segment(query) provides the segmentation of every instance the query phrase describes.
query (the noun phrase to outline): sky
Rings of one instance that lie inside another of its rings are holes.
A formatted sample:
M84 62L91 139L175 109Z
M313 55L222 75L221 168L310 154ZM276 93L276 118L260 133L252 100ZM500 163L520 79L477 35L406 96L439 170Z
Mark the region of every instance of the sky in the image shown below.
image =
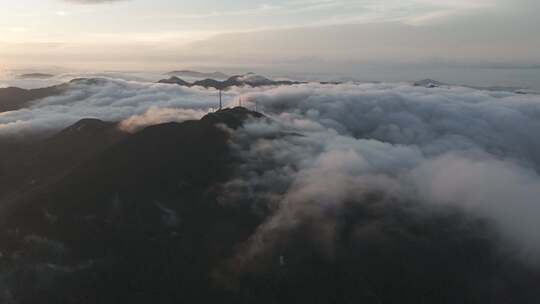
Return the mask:
M535 14L540 10L540 3L535 0L264 0L192 1L166 0L0 0L0 67L19 67L56 66L86 69L167 69L173 67L224 67L241 66L292 69L313 69L319 71L348 68L353 64L456 66L473 64L501 68L513 67L528 68L540 65L540 22Z

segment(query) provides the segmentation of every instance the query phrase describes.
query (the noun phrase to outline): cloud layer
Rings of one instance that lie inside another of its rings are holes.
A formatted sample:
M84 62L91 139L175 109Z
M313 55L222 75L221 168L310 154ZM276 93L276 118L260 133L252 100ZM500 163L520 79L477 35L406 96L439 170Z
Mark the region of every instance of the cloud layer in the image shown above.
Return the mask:
M534 134L540 131L540 105L536 95L526 96L502 92L497 93L456 87L430 89L414 87L407 84L366 84L333 86L307 85L248 93L244 98L253 102L273 120L253 122L234 134L234 143L238 153L246 162L238 172L238 178L226 185L228 199L234 198L260 210L272 210L273 215L252 238L247 257L254 257L266 251L277 240L304 223L320 220L352 203L361 205L369 202L374 195L384 201L419 203L426 208L455 208L491 222L505 240L516 245L521 256L536 262L540 261L540 235L534 227L540 215L540 205L537 199L540 187L540 141ZM320 232L323 243L332 244L336 237L329 225Z
M127 0L63 0L63 1L72 3L81 4L98 4L109 3L114 2L125 1Z
M540 261L540 234L535 227L540 215L539 193L540 185L540 117L539 95L524 95L507 92L490 92L461 87L423 88L404 83L327 85L313 84L267 88L234 88L226 94L230 105L236 105L240 96L245 106L258 109L267 115L268 119L249 122L241 129L232 133L231 146L242 161L234 178L224 185L223 203L244 204L256 212L273 214L252 238L247 255L256 256L272 247L272 236L285 234L307 221L325 217L320 236L325 248L332 248L334 237L328 215L337 213L349 204L364 204L376 197L385 202L415 203L424 208L455 208L493 223L502 237L530 261ZM121 121L121 127L132 132L151 124L200 118L217 105L217 93L211 90L120 80L102 79L96 83L74 82L64 95L38 101L30 108L0 114L0 137L57 131L83 118L91 117L112 121Z
M103 78L96 82L78 82L69 84L65 94L48 98L35 102L33 106L17 111L0 113L0 136L23 136L56 131L72 124L83 118L95 118L107 121L120 121L128 119L122 126L130 130L138 129L137 124L145 125L150 122L155 123L163 121L182 121L179 117L192 118L199 118L212 107L216 107L218 102L217 92L195 88L183 88L176 86L130 81L107 79ZM175 117L171 117L171 113L175 113ZM186 114L181 114L184 109Z

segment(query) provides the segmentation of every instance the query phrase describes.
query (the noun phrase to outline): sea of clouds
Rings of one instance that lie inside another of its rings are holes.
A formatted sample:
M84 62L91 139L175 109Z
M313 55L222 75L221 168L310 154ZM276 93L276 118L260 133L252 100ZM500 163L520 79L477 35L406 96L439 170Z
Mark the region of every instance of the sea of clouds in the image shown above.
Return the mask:
M149 124L171 121L182 121L188 119L198 119L218 104L218 93L213 90L207 90L200 88L183 88L179 86L166 85L147 82L102 78L97 81L81 81L69 83L67 88L62 95L49 97L35 102L29 107L15 111L0 113L0 136L22 136L38 134L45 132L50 133L66 127L84 118L95 118L107 121L119 121L127 120L121 125L130 132Z
M286 230L298 227L304 221L315 221L326 218L325 228L320 233L324 243L331 244L336 238L334 234L335 224L328 225L326 215L352 202L363 204L375 193L384 196L386 201L419 202L425 205L445 206L456 208L493 223L507 245L516 244L520 255L529 261L540 262L540 234L536 228L540 213L540 139L537 135L540 130L540 97L536 95L521 95L512 93L483 91L460 87L425 88L402 84L363 84L323 85L315 84L276 88L245 93L244 98L272 119L251 121L242 129L233 133L232 143L245 163L239 171L239 177L226 185L231 196L249 196L248 201L271 205L274 210L273 216L261 227L251 241L252 256L272 245L272 237L282 237Z
M540 96L478 90L462 87L423 88L406 83L383 83L327 85L312 83L292 86L232 89L224 95L230 106L236 105L241 98L244 106L263 112L269 119L251 120L238 130L232 131L231 146L242 162L234 178L225 185L223 199L240 198L253 208L272 209L272 215L250 240L253 256L272 244L268 240L276 230L287 232L307 220L312 220L339 209L352 202L360 204L375 193L391 201L418 202L425 205L450 206L492 222L506 241L529 261L540 262L540 233L537 227L540 211ZM0 137L59 130L81 119L89 117L121 122L120 127L132 132L149 125L165 122L197 119L217 107L217 91L200 88L189 88L132 80L104 79L96 83L73 82L63 95L36 101L29 108L0 114ZM325 225L321 237L329 244L333 238L333 225Z

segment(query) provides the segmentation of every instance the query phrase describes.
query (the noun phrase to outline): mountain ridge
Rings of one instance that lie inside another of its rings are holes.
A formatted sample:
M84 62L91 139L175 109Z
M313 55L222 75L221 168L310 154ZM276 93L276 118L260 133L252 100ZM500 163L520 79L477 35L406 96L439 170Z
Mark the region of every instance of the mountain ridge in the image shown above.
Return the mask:
M36 89L25 89L14 87L0 88L0 112L12 111L20 109L28 106L33 101L44 98L62 94L66 88L66 84Z
M305 82L302 82L285 80L275 81L265 77L251 73L243 75L238 75L232 76L223 81L209 78L195 81L191 83L175 76L165 79L159 80L158 83L167 84L174 84L188 87L197 86L207 88L212 88L220 90L226 90L232 87L237 87L248 86L253 87L291 85L301 84Z
M503 304L514 298L516 303L535 303L540 293L536 287L540 272L528 269L501 252L485 222L439 206L424 206L407 200L394 201L376 193L345 203L342 210L308 220L286 228L277 226L268 237L255 243L258 229L266 229L274 209L262 210L249 196L234 198L223 183L238 182L236 173L246 165L231 145L230 136L249 119L266 119L263 114L239 107L225 109L206 115L202 119L153 125L131 134L125 134L107 144L117 131L117 123L85 118L48 139L43 145L59 158L78 153L80 161L48 184L29 190L0 214L6 216L0 222L0 265L5 271L1 282L10 287L9 292L22 303L55 304L59 303L110 304L121 302L138 303L178 303L183 301L202 303L297 303L299 298L316 303L418 303L419 299L431 303L485 303L485 299L495 299L492 303ZM276 239L275 247L250 258L251 245L267 246ZM326 227L335 235L332 243L321 242L320 233L327 233ZM266 171L256 166L249 173L255 180ZM82 159L88 148L80 143L101 147ZM298 135L284 134L263 141ZM430 216L418 216L418 212L429 212Z
M230 77L230 76L224 73L216 71L214 72L202 72L191 70L174 70L176 71L172 71L165 73L165 75L182 77L201 78L212 78L225 79Z

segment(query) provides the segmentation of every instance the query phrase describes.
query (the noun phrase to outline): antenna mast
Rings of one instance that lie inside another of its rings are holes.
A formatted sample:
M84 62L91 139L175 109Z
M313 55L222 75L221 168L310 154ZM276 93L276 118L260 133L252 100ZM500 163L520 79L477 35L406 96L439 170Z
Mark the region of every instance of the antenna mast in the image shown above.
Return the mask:
M219 93L219 110L222 110L222 91L220 88Z

